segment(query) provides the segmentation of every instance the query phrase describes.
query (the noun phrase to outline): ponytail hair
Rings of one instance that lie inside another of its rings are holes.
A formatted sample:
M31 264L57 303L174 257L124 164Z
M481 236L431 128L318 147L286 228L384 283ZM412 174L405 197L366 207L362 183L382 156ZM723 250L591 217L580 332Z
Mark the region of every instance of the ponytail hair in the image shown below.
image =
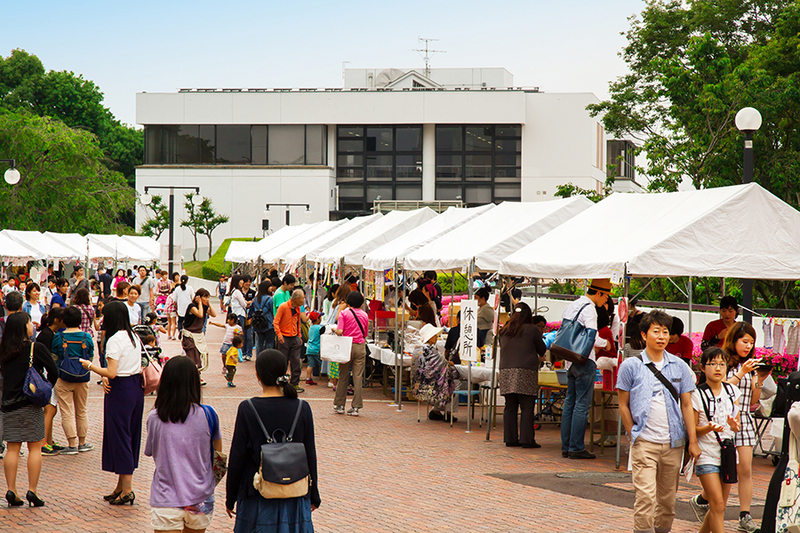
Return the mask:
M294 386L290 382L289 378L286 374L288 363L287 356L275 349L268 349L261 352L257 355L255 367L258 378L263 386L278 386L282 391L284 397L293 399L297 398L297 392Z
M186 285L188 281L188 276L186 275L181 275L180 280L180 285L182 290L186 290Z

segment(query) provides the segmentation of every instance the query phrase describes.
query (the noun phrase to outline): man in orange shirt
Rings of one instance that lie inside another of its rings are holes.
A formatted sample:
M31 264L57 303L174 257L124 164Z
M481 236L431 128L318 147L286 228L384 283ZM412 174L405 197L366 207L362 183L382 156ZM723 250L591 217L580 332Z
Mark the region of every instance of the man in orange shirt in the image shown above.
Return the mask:
M301 370L301 359L302 341L300 324L308 321L305 313L301 310L305 297L303 290L299 289L293 292L290 300L279 306L273 320L278 350L287 356L291 367L291 378L290 382L298 392L305 392L299 385Z

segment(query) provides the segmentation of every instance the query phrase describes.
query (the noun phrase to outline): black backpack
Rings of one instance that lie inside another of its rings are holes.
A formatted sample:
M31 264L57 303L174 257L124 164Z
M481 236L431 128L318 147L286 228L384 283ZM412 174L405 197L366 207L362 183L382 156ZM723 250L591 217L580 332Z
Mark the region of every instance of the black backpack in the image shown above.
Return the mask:
M264 314L263 309L259 306L257 302L254 302L252 318L251 319L251 326L257 331L262 332L268 330L270 326L269 322ZM265 303L269 299L264 298L263 302Z

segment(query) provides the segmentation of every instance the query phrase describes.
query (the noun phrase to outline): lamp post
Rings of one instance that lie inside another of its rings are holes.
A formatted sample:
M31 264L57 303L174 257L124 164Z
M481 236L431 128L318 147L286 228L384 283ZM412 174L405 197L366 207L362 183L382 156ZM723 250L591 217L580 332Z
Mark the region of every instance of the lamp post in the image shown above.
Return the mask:
M15 185L20 181L21 177L20 173L15 167L16 163L15 159L0 159L0 163L1 162L9 163L10 168L4 173L4 178L6 182L10 185Z
M735 118L735 124L738 130L742 131L745 135L743 158L743 183L749 183L753 182L754 164L753 133L761 127L762 123L762 117L757 109L750 107L745 107L738 111ZM752 323L753 293L753 279L742 279L742 293L743 321Z
M154 189L169 189L169 208L168 259L168 268L171 276L173 271L174 255L174 192L176 189L185 190L191 190L196 191L191 200L193 205L198 206L202 204L203 200L199 193L200 187L172 186L146 186L140 200L143 205L149 205L152 200L149 190Z
M265 207L264 216L268 217L270 214L271 207L285 207L285 225L288 226L290 225L290 207L305 207L306 209L304 213L306 219L310 219L312 215L310 204L296 203L267 203ZM264 229L262 221L262 232Z

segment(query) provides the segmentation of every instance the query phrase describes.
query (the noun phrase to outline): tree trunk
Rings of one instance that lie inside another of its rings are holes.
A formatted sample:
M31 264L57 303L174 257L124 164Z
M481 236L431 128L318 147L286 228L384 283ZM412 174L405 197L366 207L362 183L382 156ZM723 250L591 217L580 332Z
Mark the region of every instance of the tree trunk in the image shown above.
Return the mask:
M194 243L193 257L193 261L197 261L197 250L198 246L197 233L196 229L191 232L193 233Z
M208 254L208 258L210 261L212 254L212 236L210 231L207 235L209 247Z

